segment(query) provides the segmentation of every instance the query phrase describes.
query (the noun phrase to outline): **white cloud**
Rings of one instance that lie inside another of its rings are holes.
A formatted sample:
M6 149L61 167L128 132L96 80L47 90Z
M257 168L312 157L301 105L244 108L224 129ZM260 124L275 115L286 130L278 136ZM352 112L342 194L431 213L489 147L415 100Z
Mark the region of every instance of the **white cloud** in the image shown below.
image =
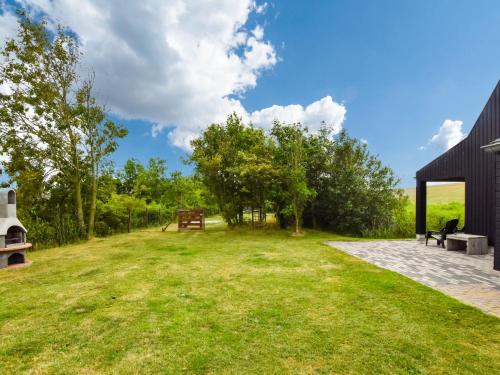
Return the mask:
M431 144L440 148L445 151L456 145L458 143L465 138L465 134L463 133L462 128L463 122L458 120L450 120L445 120L436 134L431 137L430 144Z
M365 138L360 138L359 141L363 144L368 144L368 140L364 139Z
M268 4L269 3L265 2L259 5L258 5L254 3L255 12L258 14L263 14L267 10Z
M323 121L331 128L334 134L338 133L341 130L344 119L345 119L346 109L344 105L334 102L331 96L327 96L317 101L312 103L305 108L301 105L290 105L284 106L274 105L268 108L252 112L248 118L253 124L264 128L268 128L272 125L272 121L276 119L288 123L300 122L308 126L310 131L315 132L319 129Z
M252 33L257 40L262 40L264 35L264 30L262 26L258 25L252 30Z
M245 50L244 55L245 64L247 65L249 69L256 71L256 70L264 68L268 68L276 64L277 60L275 51L273 46L269 43L263 42L255 37L250 37L247 41L248 48Z
M128 119L144 119L153 123L152 133L155 137L165 129L169 129L168 138L173 145L189 150L189 140L198 135L210 123L224 121L227 115L233 111L261 126L268 127L274 116L283 121L299 121L309 124L311 128L317 127L321 121L326 121L338 132L345 115L345 107L335 102L328 96L311 104L304 108L300 105L275 106L248 114L238 97L255 87L262 71L274 67L278 60L273 44L264 38L264 29L260 24L251 29L248 20L251 13L263 14L268 4L257 4L252 0L220 0L213 2L201 0L148 0L129 2L124 6L121 0L102 1L98 0L21 0L34 11L46 14L51 22L69 26L80 37L85 57L81 75L85 75L91 67L96 73L96 89L100 98L113 113ZM8 11L3 14L12 23Z

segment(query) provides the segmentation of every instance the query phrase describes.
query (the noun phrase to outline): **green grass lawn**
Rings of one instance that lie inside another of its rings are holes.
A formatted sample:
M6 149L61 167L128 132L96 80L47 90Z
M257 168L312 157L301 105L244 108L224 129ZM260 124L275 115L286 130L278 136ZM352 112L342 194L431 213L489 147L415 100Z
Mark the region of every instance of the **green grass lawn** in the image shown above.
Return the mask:
M309 232L303 237L291 237L287 232L270 230L253 231L243 230L230 231L220 226L209 226L205 233L162 232L157 229L119 235L86 243L30 253L32 264L25 268L0 270L0 373L75 374L113 373L117 374L178 373L267 373L432 374L500 374L500 320L390 271L383 270L324 245L323 241L340 238L328 233Z

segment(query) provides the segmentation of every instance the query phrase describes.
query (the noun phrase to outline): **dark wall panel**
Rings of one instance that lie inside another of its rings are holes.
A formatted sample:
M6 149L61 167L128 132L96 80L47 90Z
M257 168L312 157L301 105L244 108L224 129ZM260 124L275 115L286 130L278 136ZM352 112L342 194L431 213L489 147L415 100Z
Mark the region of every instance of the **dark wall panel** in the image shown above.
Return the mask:
M494 205L495 208L493 213L496 230L495 237L495 244L496 242L494 253L494 268L500 271L500 152L495 155L496 159L495 178L495 189L496 201Z

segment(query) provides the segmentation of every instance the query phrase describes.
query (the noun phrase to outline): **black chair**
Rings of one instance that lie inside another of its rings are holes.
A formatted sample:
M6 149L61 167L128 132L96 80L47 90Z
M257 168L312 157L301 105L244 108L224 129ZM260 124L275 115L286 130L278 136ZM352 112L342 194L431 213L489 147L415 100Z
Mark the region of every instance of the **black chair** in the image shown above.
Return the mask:
M459 220L458 219L454 219L447 222L444 228L443 228L439 231L428 231L426 235L426 246L427 246L429 238L432 238L437 240L437 246L441 245L444 249L445 247L446 235L450 234L454 233L458 231L457 225Z

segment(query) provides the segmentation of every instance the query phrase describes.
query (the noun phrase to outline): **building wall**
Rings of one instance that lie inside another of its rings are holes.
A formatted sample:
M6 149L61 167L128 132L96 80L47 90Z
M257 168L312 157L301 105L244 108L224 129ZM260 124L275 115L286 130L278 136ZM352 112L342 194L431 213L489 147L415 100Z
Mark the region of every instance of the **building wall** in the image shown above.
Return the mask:
M497 244L495 251L496 268L500 270L500 242L496 238L500 239L500 223L496 220L497 206L500 201L500 173L495 160L499 157L480 148L485 145L500 137L500 81L497 85L467 138L417 172L417 185L423 181L465 181L465 195L466 229L468 233L487 236L490 244Z

